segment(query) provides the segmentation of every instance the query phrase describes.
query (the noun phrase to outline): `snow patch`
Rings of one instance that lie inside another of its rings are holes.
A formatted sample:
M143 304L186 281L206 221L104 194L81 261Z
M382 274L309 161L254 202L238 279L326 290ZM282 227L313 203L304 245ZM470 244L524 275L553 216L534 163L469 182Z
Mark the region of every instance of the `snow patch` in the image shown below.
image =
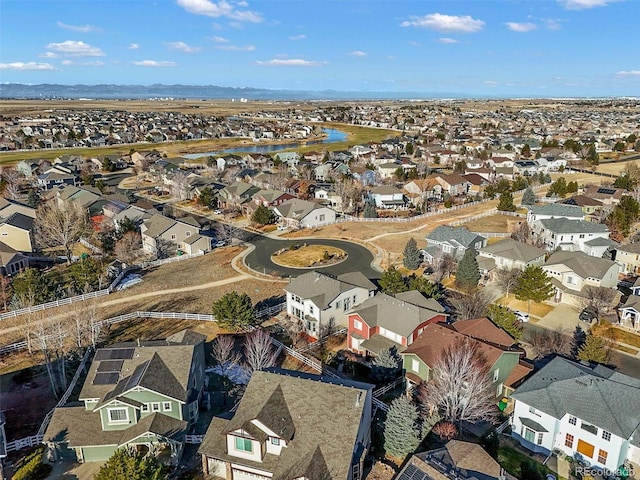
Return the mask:
M229 380L230 381L235 384L246 384L250 381L251 376L250 372L238 364L234 364L229 367L226 372L226 375ZM213 367L207 367L206 370L207 373L214 373L222 376L222 369L219 364Z

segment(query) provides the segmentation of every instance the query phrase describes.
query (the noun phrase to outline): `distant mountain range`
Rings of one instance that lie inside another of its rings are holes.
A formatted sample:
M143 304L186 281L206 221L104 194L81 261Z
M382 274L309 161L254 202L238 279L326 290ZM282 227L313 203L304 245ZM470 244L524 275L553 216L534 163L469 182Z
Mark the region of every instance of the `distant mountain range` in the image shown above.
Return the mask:
M249 100L314 100L419 99L442 98L469 98L469 96L454 93L396 92L346 92L330 90L316 91L273 90L254 88L239 88L210 85L197 86L193 85L170 85L156 84L147 86L139 85L119 85L111 84L89 85L75 85L43 84L33 85L13 83L0 84L0 98L23 99L45 99L61 98L78 99L82 98L91 99L144 99L163 98L186 99L238 99L245 98Z

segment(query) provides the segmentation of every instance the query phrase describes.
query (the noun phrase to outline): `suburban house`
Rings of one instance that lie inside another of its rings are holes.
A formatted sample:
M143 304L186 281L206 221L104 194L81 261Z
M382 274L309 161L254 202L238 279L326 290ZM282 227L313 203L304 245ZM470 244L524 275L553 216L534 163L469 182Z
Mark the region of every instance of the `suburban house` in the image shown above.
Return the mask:
M624 326L632 329L637 332L640 327L640 297L636 292L628 297L624 304L619 308L620 314L619 323Z
M461 321L469 325L460 325L460 332L456 328L458 321L451 325L437 324L433 323L425 326L422 332L408 348L401 352L406 381L407 389L413 388L420 383L429 381L431 372L445 351L460 342L470 342L475 344L480 354L484 357L488 374L495 388L495 397L501 397L507 395L512 391L515 384L532 370L520 366L521 349L512 348L516 342L505 332L497 327L487 318Z
M207 252L211 250L211 238L199 235L200 226L196 220L192 217L184 217L180 219L174 219L157 214L143 221L140 228L142 240L143 250L152 254L166 254L172 252L174 253L180 250L188 254L203 252Z
M514 269L523 270L529 265L538 266L544 264L545 258L547 252L540 248L520 242L510 238L508 238L492 244L485 246L479 249L476 259L481 273L485 281L490 281L497 270L502 269Z
M15 213L20 213L27 216L34 218L36 217L36 210L31 207L12 200L9 200L3 197L0 197L0 219L4 219L9 217Z
M576 306L580 305L580 300L584 295L584 289L589 286L596 287L606 287L615 289L617 285L619 268L615 261L590 256L582 252L558 251L550 256L542 268L550 278L556 289L554 301L572 304Z
M563 204L577 206L581 208L585 215L585 219L591 217L601 210L602 210L603 206L602 202L598 200L583 194L575 195L567 199L562 202Z
M448 175L439 175L434 177L435 181L441 186L442 192L452 196L459 196L466 195L470 189L471 183L461 175L457 174L450 174Z
M33 252L35 248L34 229L35 218L22 213L16 212L7 218L0 221L0 241L17 251L22 252Z
M292 195L279 190L269 189L264 189L258 191L252 195L252 199L256 206L262 205L268 207L276 206L282 203L287 200L296 198Z
M416 179L409 181L404 185L403 192L413 206L418 207L423 205L428 198L436 197L440 198L441 196L442 187L438 184L434 178L426 178L424 179Z
M487 453L481 445L459 440L450 440L444 447L437 449L415 454L410 458L396 478L398 480L428 480L433 479L444 480L448 479L465 480L515 480L515 478L505 473L501 466Z
M617 244L609 239L609 231L606 225L580 220L573 220L565 218L550 218L539 220L533 223L532 230L534 236L546 245L547 250L552 251L558 249L570 251L581 251L595 257L601 257L608 248L617 245Z
M20 253L8 245L0 241L0 276L12 276L18 274L29 266L29 257Z
M627 462L631 462L637 471L640 467L640 381L600 365L594 366L574 362L561 357L556 357L524 382L511 396L515 403L512 419L512 435L524 448L547 455L554 451L559 451L571 457L578 458L592 466L608 469L613 472Z
M97 349L79 396L80 402L55 409L43 440L55 460L65 458L80 462L105 461L119 448L133 445L137 451L168 457L171 464L176 465L182 453L187 429L197 421L204 383L205 352L204 347L205 336L189 330L182 330L163 341L131 342Z
M621 273L628 274L632 274L637 275L640 271L640 243L632 243L625 245L621 245L616 248L615 260L621 268Z
M314 202L297 199L287 200L273 208L274 213L280 218L280 223L295 228L311 228L334 222L336 218L336 212L330 208L318 204Z
M527 215L527 222L530 227L537 221L552 218L562 218L574 220L584 220L585 214L579 206L556 203L551 204L526 206L528 210Z
M593 199L598 200L604 205L609 206L618 204L623 196L631 194L626 190L621 188L617 188L610 186L590 185L585 188L584 195Z
M250 200L252 196L260 190L259 188L249 183L241 182L234 182L219 190L219 198L221 206L225 208L239 208L244 204Z
M442 306L435 300L426 298L419 292L414 290L397 294L393 296L383 293L379 293L350 311L348 315L348 345L350 350L360 354L377 355L382 351L393 347L400 351L406 350L422 332L428 324L445 321L448 316Z
M80 183L77 175L73 174L60 173L56 171L50 171L50 172L41 174L37 178L37 183L39 188L46 191L51 189L57 186L68 185L75 186Z
M381 185L372 188L369 193L369 197L374 201L377 208L386 209L396 209L405 207L407 202L402 191L393 186Z
M439 226L426 236L427 246L422 252L425 261L432 263L444 253L452 255L456 260L460 260L467 249L472 249L479 250L487 245L487 239L478 234L471 232L465 227L452 227L444 225Z
M312 271L301 275L292 280L284 289L286 293L287 314L302 321L306 333L313 338L319 338L323 327L328 327L332 325L347 325L347 312L375 294L376 286L359 271L348 273L335 277L316 271Z
M372 385L353 381L273 368L254 372L232 418L213 417L199 450L205 475L230 480L246 479L261 480L346 480L358 480L362 478L362 466L370 446L372 409Z

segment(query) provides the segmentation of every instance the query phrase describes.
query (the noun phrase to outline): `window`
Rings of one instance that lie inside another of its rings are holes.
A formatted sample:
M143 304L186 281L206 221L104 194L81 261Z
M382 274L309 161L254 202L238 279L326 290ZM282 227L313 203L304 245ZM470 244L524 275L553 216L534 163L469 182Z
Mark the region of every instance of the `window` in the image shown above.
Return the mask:
M574 437L574 436L570 434L566 434L565 439L565 446L571 448L573 447Z
M141 411L143 412L147 412L151 411L149 409L149 404L145 403L143 405L142 403Z
M606 464L608 455L608 452L605 451L601 449L599 449L598 454L598 459L597 457L598 463L605 464Z
M535 439L535 437L536 431L535 433L532 429L525 427L523 427L524 433L523 435L525 439L529 442L533 443Z
M354 329L361 330L362 330L362 322L361 322L358 320L354 320L353 324L354 328Z
M336 309L338 309L342 308L342 302L343 301L339 300L337 301L336 302Z
M529 413L536 414L536 411L534 407L529 407Z
M610 441L611 437L611 433L603 430L602 433L602 438L607 441Z
M324 222L325 220L325 216L326 215L323 214L319 215L319 220L320 222Z
M279 446L280 444L280 439L277 437L270 437L271 444L274 445Z
M419 372L419 361L415 359L412 359L412 365L411 369L415 372Z
M251 440L246 438L240 437L235 437L235 449L238 451L247 452L251 453L252 451L252 444Z
M597 435L598 431L598 429L597 427L586 422L582 421L581 424L581 428L586 431L593 434L593 435Z
M573 416L570 416L569 419L569 423L572 425L576 425L577 423L577 418Z
M172 410L172 406L171 402L163 402L163 411L170 411Z
M174 234L171 235L171 240L175 240L176 239L176 235Z
M314 314L314 307L315 306L311 305L309 307L309 312L310 314Z
M543 436L545 435L541 432L538 432L537 435L536 444L538 445L542 445L543 441Z
M575 281L574 277L570 276L567 276L567 284L572 285L576 284L575 283Z
M350 308L350 298L345 298L344 301L344 309L343 309L345 312L349 310Z
M160 410L160 403L156 402L155 402L151 404L153 413L154 412L159 412Z
M498 380L499 376L499 369L496 369L494 372L493 377L493 381L496 382Z
M109 418L111 423L128 423L128 413L126 408L119 408L115 409L109 409Z

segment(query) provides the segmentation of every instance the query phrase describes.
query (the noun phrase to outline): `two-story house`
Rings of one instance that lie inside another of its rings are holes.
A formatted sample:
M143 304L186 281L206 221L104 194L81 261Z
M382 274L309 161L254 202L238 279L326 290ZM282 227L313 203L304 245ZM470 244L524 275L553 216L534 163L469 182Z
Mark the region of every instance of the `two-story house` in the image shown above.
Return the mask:
M305 331L310 337L317 338L321 335L321 329L333 325L347 326L347 312L375 294L376 286L360 272L352 272L335 277L316 271L312 271L301 275L292 280L284 289L286 293L287 311L289 315L302 321Z
M444 352L458 343L467 342L473 343L484 360L487 373L495 388L495 396L500 397L511 392L516 384L532 370L521 364L520 361L522 353L521 349L512 348L516 343L514 339L486 318L455 322L451 325L431 323L425 326L422 332L412 344L401 353L407 388L411 388L422 382L429 382L432 371L437 365Z
M336 212L332 209L314 202L297 199L291 199L283 202L279 205L273 207L273 211L279 218L280 223L293 228L312 228L318 226L325 225L334 222L336 218Z
M260 189L252 184L243 182L234 182L219 190L219 197L220 205L225 208L241 208L245 203L249 202L253 194L257 193Z
M574 220L584 220L585 214L579 206L555 203L551 204L526 206L528 210L527 215L527 223L531 228L536 221L552 218L562 218Z
M640 271L640 243L633 243L616 247L615 252L615 261L621 266L621 273L637 275Z
M444 225L438 227L426 236L427 247L421 251L425 261L431 263L438 258L444 253L450 254L457 260L461 259L467 249L479 250L487 245L487 239L478 234L471 232L465 227L452 227Z
M16 275L29 266L29 257L20 253L8 245L0 241L0 276L8 277Z
M0 241L15 250L21 252L33 252L36 246L35 241L34 229L35 223L35 218L16 211L7 218L0 220Z
M582 252L558 251L550 256L542 268L550 278L556 289L554 301L566 303L579 306L585 288L590 286L595 287L605 287L615 289L617 285L619 268L615 261L602 258L592 257Z
M431 298L427 299L419 292L414 290L397 294L395 297L384 293L379 293L375 296L365 301L348 313L348 348L358 354L377 355L383 350L394 348L398 351L403 351L419 336L428 324L446 321L448 316L442 306L435 300Z
M189 426L197 422L204 383L205 352L204 347L205 336L189 330L183 330L162 341L127 343L97 349L79 396L80 402L55 409L43 439L54 459L66 458L81 462L105 461L119 448L132 445L140 452L168 457L171 464L177 464L183 451L185 434Z
M512 417L512 435L524 448L547 455L553 451L559 451L571 457L578 458L590 465L614 472L627 461L640 470L640 381L636 379L599 365L591 366L556 357L522 384L511 396L515 401Z
M372 405L372 385L347 380L272 368L254 372L232 418L213 417L200 448L204 474L228 480L266 480L270 479L323 480L358 480L362 478L362 466L370 445Z
M459 174L451 174L447 175L438 175L434 177L435 181L441 186L443 192L453 196L461 196L467 194L471 185L469 181Z
M623 196L631 194L627 190L610 186L590 185L585 188L584 194L591 198L601 201L603 205L610 206L618 204Z
M563 218L549 218L534 222L532 228L533 235L542 242L550 252L559 249L569 251L580 251L595 257L601 257L608 248L618 245L609 239L609 231L606 225L580 220L574 220Z
M477 262L484 281L490 281L497 270L502 269L514 269L523 270L528 266L539 266L544 263L547 252L543 249L508 238L492 244L483 247L478 250Z
M406 199L402 191L393 186L381 185L372 188L369 193L370 198L374 201L377 208L386 209L402 208L406 206Z
M175 252L181 250L188 254L203 252L207 252L211 250L211 239L200 235L200 225L193 217L184 217L180 219L174 219L160 215L154 215L142 222L140 229L142 240L143 250L152 254Z

